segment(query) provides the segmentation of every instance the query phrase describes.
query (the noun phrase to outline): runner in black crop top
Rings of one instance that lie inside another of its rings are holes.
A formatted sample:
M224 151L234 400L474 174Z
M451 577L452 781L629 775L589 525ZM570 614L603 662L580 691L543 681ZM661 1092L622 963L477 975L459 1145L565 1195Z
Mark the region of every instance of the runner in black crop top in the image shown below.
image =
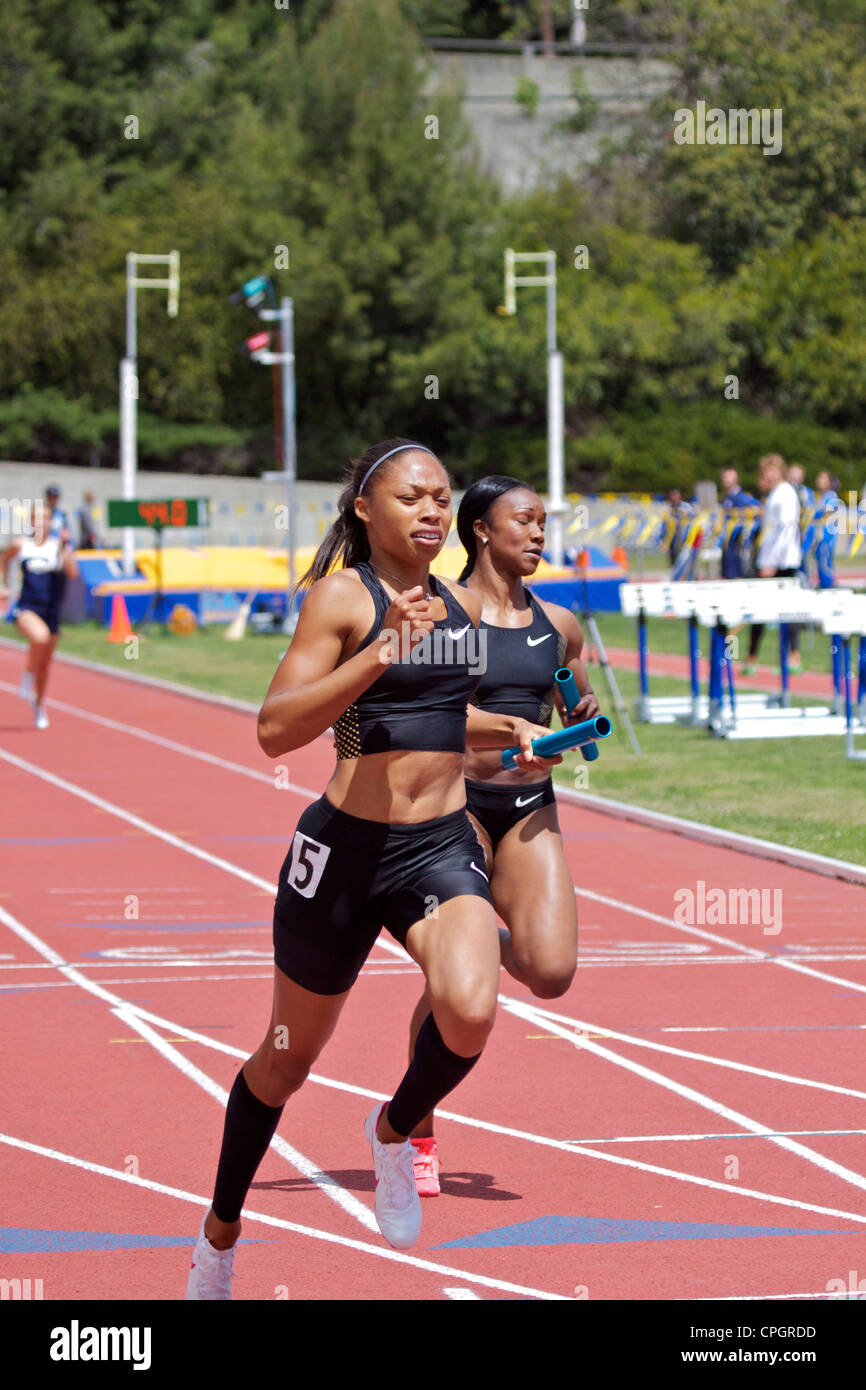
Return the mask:
M554 624L534 595L527 588L525 592L532 615L530 627L498 627L481 620L480 629L486 636L486 667L472 700L480 709L510 714L537 724L550 726L555 697L554 673L562 666L566 654L567 638Z
M466 492L458 513L458 532L470 557L465 587L482 598L481 636L486 636L486 670L474 694L474 704L491 715L549 725L555 702L567 723L593 717L599 710L581 659L583 639L578 621L568 609L540 601L523 586L538 567L544 539L544 509L540 497L515 479L503 478L483 479ZM497 750L473 748L470 736L466 760L467 806L485 849L494 905L509 929L500 932L502 963L511 975L542 998L555 998L568 990L576 965L577 931L574 888L564 852L550 773L503 769ZM432 1113L413 1131L416 1183L422 1196L438 1193L438 1159ZM554 674L560 666L571 666L583 698L573 716L564 715L561 698L555 693ZM428 1006L423 996L411 1020L410 1041Z
M431 980L429 1009L418 1031L416 1053L390 1103L375 1106L364 1126L376 1176L374 1210L381 1232L394 1248L408 1249L420 1234L420 1212L408 1135L426 1112L449 1093L478 1061L495 1018L499 973L498 935L482 848L466 811L463 760L468 701L480 675L477 642L481 603L477 595L454 596L447 582L431 579L428 567L443 546L451 521L450 478L432 452L403 439L376 445L357 461L340 499L338 517L316 554L296 631L267 692L258 720L259 747L273 759L302 748L334 726L338 760L324 795L302 813L280 869L273 918L275 965L273 1011L260 1046L238 1074L229 1097L213 1201L195 1246L186 1297L197 1300L231 1298L231 1261L244 1200L289 1096L299 1088L334 1029L350 989L384 924ZM513 721L494 729L496 718L472 710L473 738L495 749L515 743ZM533 727L524 726L519 742L528 751Z
M386 665L378 679L354 700L333 724L337 760L374 753L408 750L465 752L466 709L480 679L484 663L484 643L478 642L478 631L466 611L443 583L430 575L430 592L444 601L447 616L433 623L433 631L415 644L407 658ZM369 561L358 561L353 567L374 599L375 619L358 652L380 638L386 613L392 602Z

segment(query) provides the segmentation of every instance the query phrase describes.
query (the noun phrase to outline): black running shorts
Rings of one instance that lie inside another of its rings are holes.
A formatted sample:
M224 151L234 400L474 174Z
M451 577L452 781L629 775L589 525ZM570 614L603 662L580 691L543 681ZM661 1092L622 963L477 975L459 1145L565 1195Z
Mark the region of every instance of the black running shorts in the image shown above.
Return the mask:
M303 988L325 995L342 993L351 987L383 926L404 946L408 929L416 922L434 914L437 906L463 894L491 901L483 854L465 809L425 822L395 825L358 818L339 811L323 796L303 812L280 874L272 924L276 966Z
M544 783L523 786L472 782L466 781L467 809L473 815L489 836L494 853L503 837L511 828L540 807L555 804L555 795L552 780L548 778Z

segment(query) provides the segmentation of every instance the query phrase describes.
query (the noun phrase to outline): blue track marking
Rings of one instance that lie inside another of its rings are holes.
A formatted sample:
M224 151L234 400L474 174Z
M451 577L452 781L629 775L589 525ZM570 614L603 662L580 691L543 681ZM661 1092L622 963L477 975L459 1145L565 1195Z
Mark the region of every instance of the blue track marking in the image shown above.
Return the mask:
M649 1220L620 1220L605 1218L575 1217L551 1215L461 1238L432 1248L439 1249L482 1248L517 1246L547 1246L565 1244L596 1244L683 1240L743 1238L836 1234L856 1234L848 1231L808 1228L786 1228Z
M60 1230L33 1228L8 1228L0 1230L0 1254L16 1254L103 1251L121 1249L175 1248L196 1245L196 1237L177 1237L131 1233L98 1232L83 1230ZM271 1243L249 1240L238 1243Z

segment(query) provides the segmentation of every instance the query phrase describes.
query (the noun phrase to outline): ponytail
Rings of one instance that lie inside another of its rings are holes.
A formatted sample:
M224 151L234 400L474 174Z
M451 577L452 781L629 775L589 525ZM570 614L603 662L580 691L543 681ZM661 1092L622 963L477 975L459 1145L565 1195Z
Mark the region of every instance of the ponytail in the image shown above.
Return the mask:
M344 477L344 486L338 500L338 515L317 549L310 567L298 582L296 590L311 585L340 565L346 569L370 558L370 551L366 525L355 513L354 504L362 489L367 497L391 464L385 457L410 449L431 452L421 445L407 439L393 438L372 446L358 459L352 460L350 468Z
M477 559L477 538L473 524L479 520L486 520L493 503L511 489L529 485L513 477L502 475L491 475L477 481L466 491L458 509L457 518L457 529L459 538L467 553L468 559L459 577L461 582L472 573Z

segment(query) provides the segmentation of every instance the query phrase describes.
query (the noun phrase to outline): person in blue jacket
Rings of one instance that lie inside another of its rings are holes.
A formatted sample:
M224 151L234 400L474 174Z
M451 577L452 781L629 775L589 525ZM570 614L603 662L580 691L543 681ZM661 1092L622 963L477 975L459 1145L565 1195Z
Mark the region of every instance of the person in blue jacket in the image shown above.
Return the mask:
M723 542L721 562L721 578L732 579L747 577L743 545L747 531L745 519L742 519L731 527ZM759 501L741 487L737 470L732 467L721 470L720 481L722 492L721 505L726 511L757 507Z
M815 547L815 559L818 576L818 587L823 589L836 587L835 548L839 523L838 518L841 508L838 492L839 480L825 469L816 478L817 504L814 520L816 524L818 538Z

